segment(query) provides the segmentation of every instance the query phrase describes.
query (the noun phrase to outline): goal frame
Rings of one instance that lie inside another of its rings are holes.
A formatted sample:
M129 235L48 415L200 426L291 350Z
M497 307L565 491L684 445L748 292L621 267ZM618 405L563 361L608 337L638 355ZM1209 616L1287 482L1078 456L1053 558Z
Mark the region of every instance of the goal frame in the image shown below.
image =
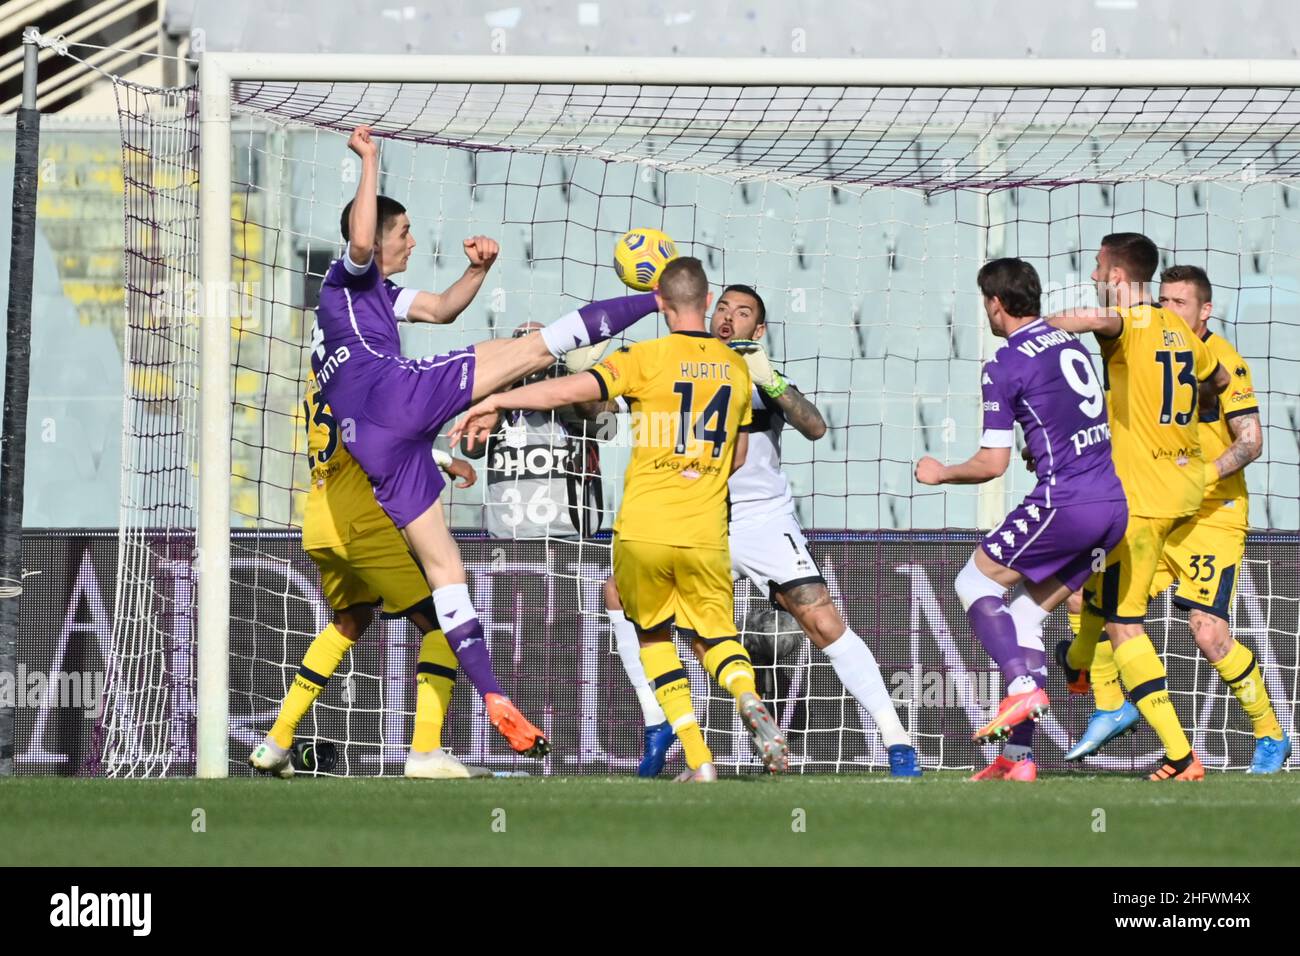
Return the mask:
M195 565L198 576L196 775L201 778L226 778L229 770L229 685L231 510L230 494L232 414L229 291L231 285L232 81L371 82L756 87L896 87L919 88L1017 87L1053 88L1102 87L1110 89L1177 87L1222 88L1300 88L1300 60L945 59L557 57L537 56L410 56L285 54L205 52L199 64L200 285L204 291L200 330L200 420L198 506Z

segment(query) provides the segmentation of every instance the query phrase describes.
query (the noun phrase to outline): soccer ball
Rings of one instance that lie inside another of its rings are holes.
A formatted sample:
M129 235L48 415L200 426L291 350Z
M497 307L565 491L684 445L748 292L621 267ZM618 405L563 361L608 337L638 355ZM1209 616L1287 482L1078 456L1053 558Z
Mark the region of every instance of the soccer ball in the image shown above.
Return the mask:
M742 641L755 666L762 668L793 665L805 642L805 634L792 616L774 608L766 601L751 601L744 623Z
M674 241L662 231L648 228L638 228L628 232L619 239L615 247L614 264L617 275L624 283L633 289L644 292L655 288L664 267L678 255Z

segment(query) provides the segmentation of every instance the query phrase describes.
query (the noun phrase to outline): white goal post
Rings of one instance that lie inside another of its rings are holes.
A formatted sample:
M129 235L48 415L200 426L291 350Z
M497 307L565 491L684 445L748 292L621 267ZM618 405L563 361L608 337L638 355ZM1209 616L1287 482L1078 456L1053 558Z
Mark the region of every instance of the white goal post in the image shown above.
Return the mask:
M202 58L199 70L200 181L199 185L200 277L205 299L201 320L199 481L198 485L197 776L226 777L229 771L229 720L232 404L231 330L227 291L232 287L232 83L279 82L352 83L545 84L689 88L720 87L808 87L943 89L966 88L1188 88L1300 88L1300 61L1208 60L932 60L760 58L633 58L386 56L233 54L207 52ZM744 119L719 120L742 128Z

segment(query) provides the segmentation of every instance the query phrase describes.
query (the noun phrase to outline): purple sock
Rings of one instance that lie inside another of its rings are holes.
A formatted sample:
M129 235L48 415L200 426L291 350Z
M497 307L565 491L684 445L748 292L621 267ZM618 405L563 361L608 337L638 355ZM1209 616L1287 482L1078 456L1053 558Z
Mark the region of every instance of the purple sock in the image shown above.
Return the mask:
M460 667L482 697L495 693L506 696L493 674L491 658L480 623L469 599L466 585L458 584L440 588L432 593L440 625L453 652L456 656Z
M1046 682L1046 656L1044 651L1030 649L1024 651L1028 672L1039 688L1044 687ZM1037 726L1036 721L1025 721L1013 728L1007 744L1032 748L1034 734Z
M578 313L582 318L591 344L610 338L620 333L645 316L658 310L655 292L597 301L580 307Z
M658 310L654 292L593 302L563 316L541 330L541 334L550 352L558 358L573 349L595 344L617 335L645 316Z
M1018 642L1014 620L1000 597L986 596L975 601L967 611L973 633L1000 668L1005 682L1009 685L1014 679L1029 673L1026 651Z

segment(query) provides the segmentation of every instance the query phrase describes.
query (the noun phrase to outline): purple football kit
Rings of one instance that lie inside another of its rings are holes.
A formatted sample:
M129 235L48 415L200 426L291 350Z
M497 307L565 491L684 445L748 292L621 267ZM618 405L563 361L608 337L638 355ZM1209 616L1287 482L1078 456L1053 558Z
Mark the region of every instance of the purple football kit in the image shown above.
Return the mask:
M475 380L475 352L473 346L421 359L403 357L397 322L405 317L417 293L383 278L374 259L362 268L346 255L330 265L322 285L310 360L320 389L342 431L346 447L370 479L378 503L400 530L429 509L437 500L446 481L431 454L432 444L446 423L471 406ZM581 307L543 329L542 335L553 355L610 338L657 309L654 293L598 301Z
M416 294L383 278L374 260L361 270L345 256L331 264L322 286L311 360L321 391L341 429L348 450L372 481L376 499L398 528L404 527L435 503L446 481L431 455L431 445L446 421L468 408L473 391L475 359L472 347L422 359L403 357L397 324Z
M995 562L1015 570L1036 584L1054 576L1074 591L1090 576L1097 552L1108 552L1122 540L1129 516L1124 490L1113 466L1104 392L1089 354L1073 334L1052 328L1040 318L1013 333L982 370L984 428L981 447L1014 447L1014 424L1019 423L1036 466L1037 484L1029 494L980 545Z

